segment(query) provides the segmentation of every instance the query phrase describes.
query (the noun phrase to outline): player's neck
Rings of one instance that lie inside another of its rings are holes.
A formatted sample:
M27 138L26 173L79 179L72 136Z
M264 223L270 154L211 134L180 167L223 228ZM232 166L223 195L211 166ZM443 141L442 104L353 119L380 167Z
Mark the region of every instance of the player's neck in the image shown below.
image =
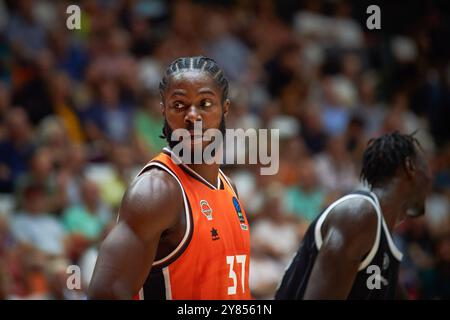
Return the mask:
M396 225L399 221L403 211L402 205L402 201L399 200L397 196L398 192L396 191L396 187L395 182L394 184L390 184L381 188L375 188L371 191L376 194L380 203L384 219L389 230L392 233Z
M211 164L192 164L186 165L190 168L207 181L214 186L217 186L220 165L215 163Z
M217 187L219 172L220 164L215 162L211 164L202 163L198 164L191 164L185 163L175 154L173 152L170 148L164 148L164 151L169 153L172 157L174 157L179 161L186 167L187 167L193 171L202 178L212 185Z

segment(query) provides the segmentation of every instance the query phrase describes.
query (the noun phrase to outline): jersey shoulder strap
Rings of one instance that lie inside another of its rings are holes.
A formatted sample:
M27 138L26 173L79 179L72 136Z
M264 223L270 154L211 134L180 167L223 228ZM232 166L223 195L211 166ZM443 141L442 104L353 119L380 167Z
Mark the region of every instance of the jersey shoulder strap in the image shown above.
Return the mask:
M323 243L322 231L321 228L325 220L335 207L343 202L358 198L367 200L375 209L377 216L377 227L376 236L375 240L371 249L364 259L360 264L358 270L362 270L366 268L370 263L378 250L380 239L382 219L382 215L381 210L377 202L370 193L366 193L365 191L355 191L337 200L330 205L322 214L317 221L314 230L314 238L317 250L319 251Z

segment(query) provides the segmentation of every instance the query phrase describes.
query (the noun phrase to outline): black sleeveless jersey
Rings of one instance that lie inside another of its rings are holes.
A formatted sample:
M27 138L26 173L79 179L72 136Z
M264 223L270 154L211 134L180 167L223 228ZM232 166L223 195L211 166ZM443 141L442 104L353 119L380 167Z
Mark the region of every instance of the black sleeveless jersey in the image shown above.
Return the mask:
M375 194L371 192L361 191L356 191L345 196L339 199L332 204L317 217L311 224L308 229L296 255L287 269L275 296L275 299L303 299L304 294L308 284L309 278L322 243L321 227L327 216L336 205L344 201L358 197L363 198L370 202L375 208L377 213L378 219L376 238L372 248L360 264L359 270L347 299L352 299L363 300L368 299L372 300L379 299L394 299L395 291L397 285L399 264L402 258L402 254L395 246L383 217L380 205Z

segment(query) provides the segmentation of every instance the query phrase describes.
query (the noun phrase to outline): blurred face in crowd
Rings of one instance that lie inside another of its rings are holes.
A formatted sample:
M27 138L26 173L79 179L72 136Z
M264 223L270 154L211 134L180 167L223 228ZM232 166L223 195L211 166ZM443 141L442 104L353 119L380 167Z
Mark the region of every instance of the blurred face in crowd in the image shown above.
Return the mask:
M69 37L68 36L65 32L64 30L60 29L49 30L49 41L50 41L49 45L52 50L52 52L54 52L56 56L60 56L64 55L67 49L68 41L67 41Z
M300 61L300 48L296 45L290 45L285 48L281 54L280 59L280 64L281 66L284 70L292 72L293 74L297 73L300 68L301 68Z
M340 1L335 3L335 15L338 17L347 17L351 16L351 6L349 2L345 1Z
M24 197L24 210L29 214L39 214L44 212L46 207L46 199L45 194L43 188L39 187L30 187L25 190L23 197Z
M29 122L26 114L24 110L20 108L12 108L8 113L6 120L9 136L12 141L20 143L28 139L31 130L31 126Z
M291 160L295 162L301 161L303 157L307 156L307 151L304 143L303 140L296 138L298 137L293 137L286 141L286 143L283 147L285 153L282 158L286 159Z
M345 55L344 56L342 60L342 70L343 74L344 74L351 79L356 79L356 78L359 74L361 71L361 61L358 55L350 53Z
M101 82L99 90L100 90L100 98L103 104L107 107L115 107L117 104L119 100L119 87L114 81L110 80L109 81L105 81Z
M115 32L111 32L108 40L108 45L110 52L115 54L119 54L127 52L129 44L127 33L123 32L122 30L118 29L113 31Z
M340 136L336 136L329 139L327 149L329 154L334 161L338 161L338 162L343 160L347 158L347 153L345 141L344 137Z
M224 135L225 131L225 118L228 112L230 103L227 98L223 103L222 91L211 76L205 72L194 70L190 70L177 73L171 77L168 86L165 90L162 105L163 115L165 116L166 126L169 132L166 135L169 140L173 130L181 128L189 130L191 134L191 142L194 143L196 139L202 139L194 136L194 122L201 122L203 134L207 129L220 129ZM207 141L202 141L202 147L205 147L211 142ZM178 142L169 141L169 146L173 147Z
M315 107L309 107L305 112L303 125L304 125L308 132L313 133L319 133L323 131L323 125L318 111L313 108Z
M46 49L42 49L37 55L37 61L36 59L37 69L39 73L39 74L42 78L46 78L50 76L52 72L54 65L54 58L53 54L50 50Z
M214 39L222 37L227 31L227 21L226 21L224 16L221 14L217 12L209 12L208 17L206 21L205 35L206 39L214 40Z
M34 176L38 178L46 178L50 173L52 169L53 161L53 160L52 156L48 150L44 148L40 148L33 156L31 162L31 170Z
M67 168L73 172L76 173L82 173L85 167L86 163L86 151L83 145L71 145L67 153L67 157L65 163Z
M329 106L334 107L338 107L339 103L339 98L335 84L335 83L332 78L328 76L327 78L326 76L322 82L323 97L324 95L325 100Z
M315 168L313 161L308 159L307 161L306 159L301 163L299 173L299 184L305 191L309 191L314 189L315 188L317 184L317 180Z
M173 6L172 11L173 18L172 21L172 27L175 33L181 37L190 38L195 37L196 34L195 29L195 21L196 13L195 9L194 4L189 1L176 1Z
M99 198L99 189L96 183L87 179L85 180L84 180L82 184L81 189L83 200L86 205L91 208L95 208L97 205Z
M10 97L9 92L8 90L4 84L0 82L0 113L2 113L6 111L10 104Z
M439 258L440 261L449 264L450 262L450 234L447 235L442 237L438 243L437 246L437 254Z
M395 130L404 131L404 123L402 120L401 114L397 112L391 111L386 117L383 124L383 132L385 133L395 131Z
M265 208L264 212L268 215L267 216L275 220L283 216L283 204L282 197L278 195L271 195L269 194L266 199L267 199L264 206Z
M123 173L130 168L133 164L133 156L132 152L128 146L124 145L115 145L113 148L111 155L111 161L114 165L115 167L118 171Z
M398 112L401 112L409 109L409 101L408 97L406 93L401 91L396 94L392 101L392 109Z
M360 98L363 103L368 104L366 107L369 106L369 107L373 104L376 99L375 92L375 82L373 78L370 74L366 74L368 75L363 76L359 84L359 90Z
M17 4L21 15L29 21L33 21L33 1L31 0L19 0Z
M70 96L71 92L71 83L70 79L66 73L60 72L56 72L58 73L53 74L51 78L51 91L54 97L57 98L61 99L65 99Z
M68 136L67 135L66 129L64 125L59 118L49 118L42 122L41 121L40 133L43 143L50 147L54 150L64 150L67 145Z

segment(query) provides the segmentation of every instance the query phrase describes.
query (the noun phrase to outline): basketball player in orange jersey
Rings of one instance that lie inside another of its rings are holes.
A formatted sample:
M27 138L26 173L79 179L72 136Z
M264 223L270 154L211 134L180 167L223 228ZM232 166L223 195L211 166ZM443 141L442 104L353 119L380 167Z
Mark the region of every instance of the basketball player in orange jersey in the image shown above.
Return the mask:
M248 279L250 251L250 242L248 222L233 185L219 168L219 164L175 164L172 150L177 143L170 140L173 130L181 128L189 130L193 138L194 123L201 122L203 129L220 129L223 134L225 130L225 119L231 103L227 98L228 82L214 60L204 57L178 58L170 64L160 84L161 106L165 121L163 133L170 145L143 168L124 195L119 212L118 222L101 246L88 294L93 299L251 299ZM209 143L202 141L202 149Z

